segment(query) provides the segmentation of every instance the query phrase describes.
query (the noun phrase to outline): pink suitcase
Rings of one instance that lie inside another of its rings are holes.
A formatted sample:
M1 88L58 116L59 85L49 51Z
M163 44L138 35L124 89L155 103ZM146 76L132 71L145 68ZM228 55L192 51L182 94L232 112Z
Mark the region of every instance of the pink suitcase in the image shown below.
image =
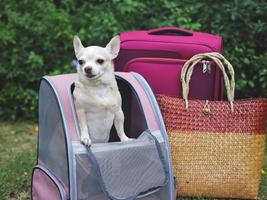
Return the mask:
M189 58L198 53L207 52L222 52L223 48L223 41L221 37L206 33L192 31L176 27L162 27L156 29L135 31L122 33L120 36L121 42L121 49L119 54L115 61L115 70L117 71L136 72L142 75L150 85L156 94L162 94L174 96L181 96L180 72L183 65ZM199 63L199 66L193 74L190 84L190 92L189 97L195 99L199 99L218 100L222 98L223 94L223 87L221 74L218 68L210 66L214 63L204 62L206 63Z

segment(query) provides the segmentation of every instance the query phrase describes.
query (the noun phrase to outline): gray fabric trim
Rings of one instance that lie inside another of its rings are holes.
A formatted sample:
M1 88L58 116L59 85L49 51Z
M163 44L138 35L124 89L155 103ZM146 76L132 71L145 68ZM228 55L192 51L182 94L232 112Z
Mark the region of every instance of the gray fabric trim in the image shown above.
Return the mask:
M176 199L175 195L174 182L173 177L173 173L172 166L173 168L171 154L168 137L162 115L158 104L153 92L151 88L146 81L140 74L133 72L131 72L131 73L145 89L145 91L147 94L151 103L152 103L153 110L160 126L161 133L163 134L164 139L166 142L165 146L166 146L167 159L169 166L170 185L169 190L170 190L171 198L174 200Z
M66 200L66 193L64 189L62 187L60 183L54 175L48 170L44 167L40 165L36 165L38 166L35 166L33 170L38 169L39 169L45 173L54 183L57 187L58 189L62 200Z
M80 134L80 130L79 128L77 118L78 120L77 115L73 99L71 91L71 85L74 83L70 83L70 85L68 87L68 96L70 103L71 110L74 116L74 121L76 129L77 132L79 137L80 137L79 132ZM73 177L73 186L74 184L73 191L73 197L74 195L76 199L78 197L77 190L77 179L76 166L76 162L75 153L72 154L73 164L73 172L74 170ZM73 149L72 150L73 152Z
M77 178L76 173L77 175L76 170L76 162L75 153L72 154L73 158L72 156L73 168L74 172L73 179L73 197L74 195L76 200L78 196L77 191ZM73 152L73 149L72 150Z
M160 188L157 188L149 192L147 192L144 194L139 195L135 198L138 199L143 198L151 195L156 193L157 192L162 189L162 187L158 187Z
M151 135L154 139L158 152L163 168L164 166L165 175L168 176L169 176L169 170L168 170L164 160L163 152L160 145L159 141L158 141L157 137L156 137L150 132ZM169 181L170 178L166 177L166 181L165 185L167 185Z
M70 199L72 200L76 200L77 198L77 194L75 197L75 188L73 184L75 183L74 176L73 165L74 167L73 158L74 154L73 156L72 146L69 134L69 129L68 129L65 117L65 112L62 105L60 96L55 88L55 86L53 82L49 76L44 76L43 79L44 79L50 84L54 91L57 98L63 122L64 132L65 130L67 148L68 156L69 168L68 166L69 172L69 187Z
M86 154L87 152L86 147L78 141L73 141L72 144L73 151L74 155L79 154ZM94 152L98 152L105 151L107 150L107 146L106 148L105 143L96 143L91 145L94 146ZM159 130L157 131L155 131L151 132L152 135L156 137L159 143L165 143L163 139L162 135ZM113 142L115 147L116 143L123 143L121 142ZM128 145L130 145L132 144L128 142ZM109 145L112 145L112 143L109 143ZM141 142L140 145L142 145ZM135 144L134 144L135 146L137 145ZM119 148L121 147L116 147Z

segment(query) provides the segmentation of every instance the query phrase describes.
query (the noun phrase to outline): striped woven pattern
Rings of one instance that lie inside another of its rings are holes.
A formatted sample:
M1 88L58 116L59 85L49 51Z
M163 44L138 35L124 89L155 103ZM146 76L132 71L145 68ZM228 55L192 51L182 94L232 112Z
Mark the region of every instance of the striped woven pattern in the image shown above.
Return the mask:
M206 53L194 56L184 65L181 76L183 91L183 99L161 95L157 96L158 102L160 106L169 136L172 154L174 173L178 180L178 195L183 196L203 196L208 197L256 199L258 195L259 186L263 162L265 134L265 125L267 114L267 99L251 99L234 101L234 71L231 64L221 55L217 53ZM222 71L226 88L228 101L188 100L189 88L190 79L195 65L203 59L208 59L214 61ZM224 69L228 69L231 78L229 78Z
M169 137L172 153L174 172L179 184L178 195L183 196L229 197L234 198L249 198L253 199L257 198L263 161L265 134L265 123L267 112L267 101L263 99L253 100L244 100L235 102L235 112L231 114L228 102L218 101L210 102L210 113L207 115L202 112L205 102L200 100L189 100L189 109L185 111L184 100L178 98L159 95L157 98L163 114Z
M252 134L264 134L265 130L266 108L267 104L265 99L256 99L244 100L236 101L234 105L236 110L231 114L228 101L213 101L209 102L210 111L207 115L203 113L203 109L206 102L202 100L190 100L190 107L186 111L184 105L184 100L174 97L170 97L159 95L158 97L161 108L163 111L164 115L169 117L165 118L164 119L167 125L169 131L174 131L178 129L185 131L195 131L199 132L204 131L217 132L224 133L224 132Z

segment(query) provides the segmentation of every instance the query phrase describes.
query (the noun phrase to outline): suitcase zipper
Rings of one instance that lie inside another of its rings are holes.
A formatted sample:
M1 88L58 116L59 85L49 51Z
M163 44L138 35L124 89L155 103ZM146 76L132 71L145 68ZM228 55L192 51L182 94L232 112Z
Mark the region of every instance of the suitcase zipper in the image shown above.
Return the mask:
M139 58L134 58L128 61L125 65L123 69L124 72L128 72L128 68L131 64L136 62L149 63L175 63L183 65L186 61L185 59L166 58L150 57L137 57Z
M202 69L204 75L206 73L210 74L211 72L211 66L210 61L204 60L202 61L203 67L203 71Z

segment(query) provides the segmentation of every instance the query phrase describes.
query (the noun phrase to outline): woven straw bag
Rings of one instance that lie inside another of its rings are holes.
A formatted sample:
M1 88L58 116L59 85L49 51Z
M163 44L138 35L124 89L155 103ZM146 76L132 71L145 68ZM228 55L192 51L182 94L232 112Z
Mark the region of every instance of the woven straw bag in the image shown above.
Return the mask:
M157 96L159 104L161 108L169 136L172 153L174 172L178 180L178 196L198 196L215 197L238 198L248 198L253 199L257 198L264 156L265 124L267 113L267 99L250 99L234 101L234 92L235 84L233 67L221 54L215 53L206 53L196 55L186 62L182 70L181 78L183 90L183 99L161 95ZM222 72L226 88L228 101L188 100L190 78L193 72L194 66L203 59L213 60L218 65Z

